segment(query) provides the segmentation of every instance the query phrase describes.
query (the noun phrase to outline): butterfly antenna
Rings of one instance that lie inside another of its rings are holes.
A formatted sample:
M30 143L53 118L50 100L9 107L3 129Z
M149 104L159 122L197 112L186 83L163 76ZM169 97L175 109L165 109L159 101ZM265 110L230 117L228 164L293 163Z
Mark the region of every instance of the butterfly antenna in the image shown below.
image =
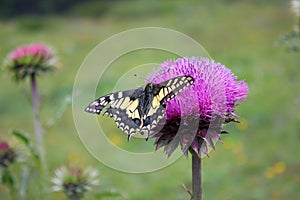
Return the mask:
M153 75L150 82L151 82L153 83L156 78L157 77L159 76L163 77L168 73L170 73L168 72L172 69L169 67L161 69L158 69L160 68L154 70L153 73Z

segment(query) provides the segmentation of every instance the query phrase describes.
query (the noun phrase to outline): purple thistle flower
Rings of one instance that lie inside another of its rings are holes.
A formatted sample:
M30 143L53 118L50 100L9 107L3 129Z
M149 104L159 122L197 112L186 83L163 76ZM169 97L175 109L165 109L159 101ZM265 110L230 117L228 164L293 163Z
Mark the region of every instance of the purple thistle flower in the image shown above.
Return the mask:
M248 91L248 85L243 81L237 81L237 77L227 68L221 64L207 58L200 58L193 57L191 58L180 58L174 61L170 60L165 62L156 70L151 74L149 74L146 83L152 82L157 83L176 77L184 75L193 77L195 82L172 100L166 103L166 116L165 123L160 126L156 127L150 137L156 138L155 144L157 149L164 146L166 153L170 156L180 143L182 150L186 156L190 147L200 156L202 151L207 156L209 146L215 149L214 142L221 141L219 134L228 132L222 130L221 125L228 122L235 121L238 116L234 114L235 108L242 99L246 98Z
M54 66L55 68L54 56L54 52L48 47L44 44L29 44L31 45L27 45L18 47L8 54L7 58L4 66L14 72L14 76L16 80L20 80L25 78L33 74L41 74L49 71L53 71Z

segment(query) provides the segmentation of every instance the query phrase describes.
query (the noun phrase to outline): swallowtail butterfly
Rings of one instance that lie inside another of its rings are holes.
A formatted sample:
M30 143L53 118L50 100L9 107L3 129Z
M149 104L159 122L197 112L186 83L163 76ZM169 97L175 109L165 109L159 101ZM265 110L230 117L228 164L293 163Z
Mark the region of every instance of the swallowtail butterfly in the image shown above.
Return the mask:
M179 76L172 79L159 83L160 84L149 83L143 88L141 87L134 89L116 92L108 94L97 99L88 105L85 110L86 112L99 115L104 108L107 107L103 113L113 117L118 127L119 128L128 135L128 140L130 139L131 135L137 132L143 133L145 130L149 134L151 129L155 127L160 119L164 117L166 102L172 99L186 88L194 83L194 79L190 76Z

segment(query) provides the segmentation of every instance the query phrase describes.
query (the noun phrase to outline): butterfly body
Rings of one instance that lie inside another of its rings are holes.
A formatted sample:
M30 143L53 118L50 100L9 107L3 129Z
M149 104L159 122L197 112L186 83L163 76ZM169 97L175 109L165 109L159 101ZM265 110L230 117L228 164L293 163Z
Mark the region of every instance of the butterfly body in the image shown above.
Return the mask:
M118 127L128 135L128 139L130 139L131 135L137 132L143 133L145 131L149 133L151 129L157 125L158 121L162 119L164 116L166 106L166 102L174 98L179 93L194 82L193 78L189 76L181 76L174 78L158 84L148 83L144 88L140 87L135 89L111 93L101 97L92 102L84 111L94 114L99 114L106 106L111 105L105 110L104 114L107 114L111 117L113 117Z

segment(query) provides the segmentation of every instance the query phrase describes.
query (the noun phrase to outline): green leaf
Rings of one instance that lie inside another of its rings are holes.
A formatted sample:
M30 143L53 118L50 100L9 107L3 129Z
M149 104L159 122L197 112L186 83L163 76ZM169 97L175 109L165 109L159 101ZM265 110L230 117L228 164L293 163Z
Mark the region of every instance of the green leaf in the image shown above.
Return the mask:
M28 137L26 135L19 131L15 130L14 131L13 129L12 134L19 139L27 146L29 145L30 141Z
M25 144L26 148L27 147L31 154L36 160L38 162L40 161L40 157L37 150L36 150L31 141L29 137L28 137L23 133L19 131L15 130L14 131L13 129L12 134Z
M2 178L1 182L4 184L8 185L9 187L13 187L14 185L14 181L13 177L10 172L10 171L6 169L4 170L3 170L2 174Z
M122 196L119 192L112 190L108 190L104 191L99 191L99 192L95 194L95 198L98 199L100 199L106 197L118 197Z

